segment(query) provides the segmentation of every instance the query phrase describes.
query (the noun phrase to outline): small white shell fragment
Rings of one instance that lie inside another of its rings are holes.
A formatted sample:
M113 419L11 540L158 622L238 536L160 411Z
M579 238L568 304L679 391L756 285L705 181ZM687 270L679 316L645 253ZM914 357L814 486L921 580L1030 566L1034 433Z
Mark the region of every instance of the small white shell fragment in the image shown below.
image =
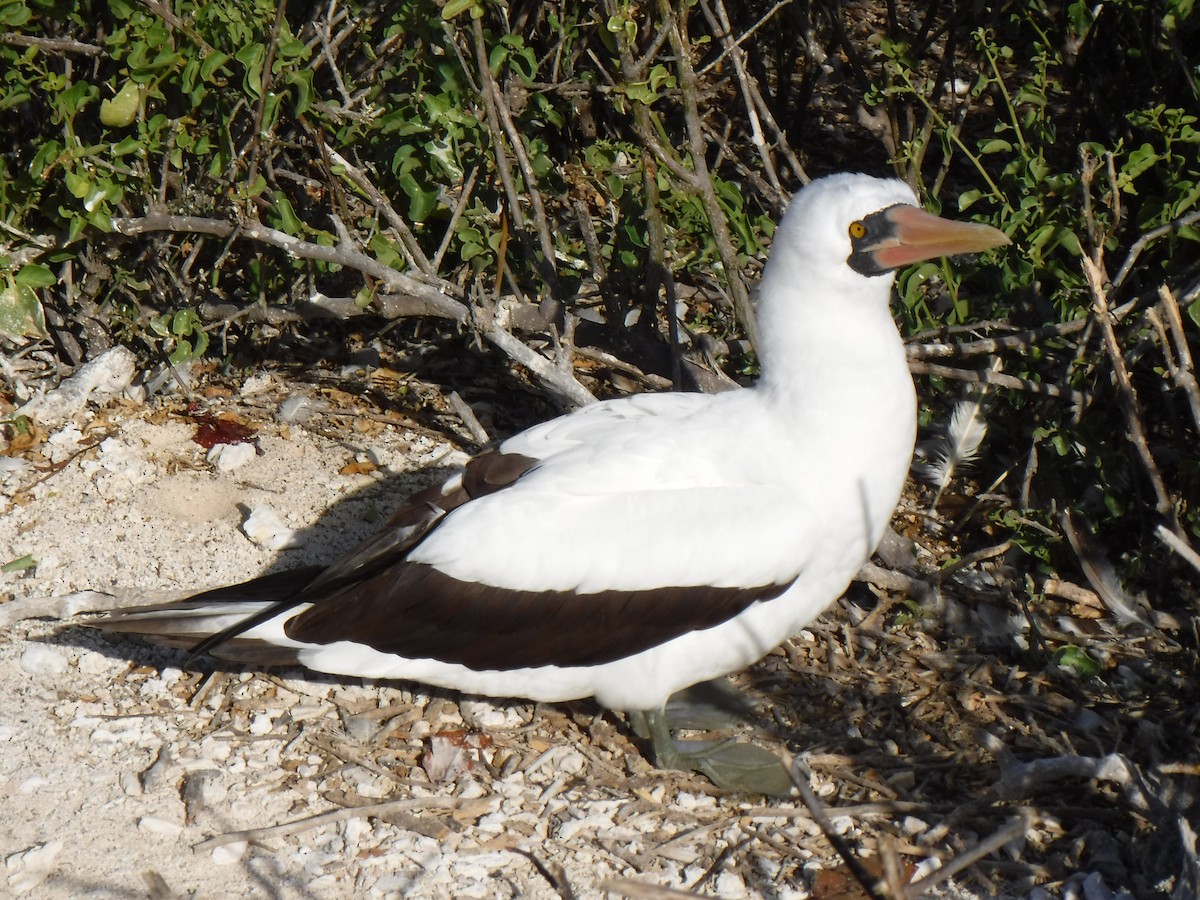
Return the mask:
M123 772L119 778L119 784L124 794L131 797L140 797L144 792L141 782L137 776L131 772Z
M268 550L279 550L299 546L301 542L298 539L294 530L287 526L281 515L268 505L260 505L251 508L250 513L242 525L242 530L253 543Z
M220 472L231 472L254 459L257 452L254 444L247 442L233 444L216 444L207 453L206 460Z
M64 655L51 648L44 645L34 644L23 652L20 659L20 665L22 670L31 675L50 676L61 675L67 670L68 660Z
M183 824L155 816L145 816L137 819L137 826L139 830L149 833L171 836L178 836L183 830Z
M51 784L50 779L42 775L32 775L21 781L17 789L18 793L22 795L30 795L35 794L38 790Z
M9 855L4 860L8 875L8 885L14 896L25 894L41 885L54 870L57 857L65 847L65 840L56 840L33 846L20 852Z
M26 460L15 457L6 457L0 457L0 476L4 476L12 474L20 474L32 467L32 463Z
M221 845L213 849L211 855L212 860L215 865L224 866L235 864L243 858L248 848L248 842L243 840Z
M120 395L132 381L135 373L136 357L131 350L117 345L80 367L77 372L65 380L55 389L35 397L16 411L16 415L27 415L39 421L44 427L51 428L65 421L78 411L83 409L91 398L101 403L110 397Z
M240 392L241 396L250 396L268 390L272 385L274 381L273 376L269 373L259 373L247 377L241 385Z
M489 728L514 728L525 724L520 708L514 704L499 707L493 703L482 700L462 699L458 705L464 722L473 728L483 731Z
M913 816L907 816L903 822L903 828L906 834L910 836L918 835L928 830L928 825L925 821Z
M92 676L103 675L121 666L102 654L94 651L86 650L79 655L78 666L79 672L83 675Z

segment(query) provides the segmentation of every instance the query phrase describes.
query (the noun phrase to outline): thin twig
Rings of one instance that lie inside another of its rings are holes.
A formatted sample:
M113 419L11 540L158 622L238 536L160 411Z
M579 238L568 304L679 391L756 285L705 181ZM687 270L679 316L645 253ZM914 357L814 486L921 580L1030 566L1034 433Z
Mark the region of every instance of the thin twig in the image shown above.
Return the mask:
M389 200L370 180L364 172L326 143L323 148L333 162L343 168L350 181L357 187L383 212L385 217L400 236L403 249L410 265L428 275L433 274L433 268L405 220L396 211Z
M847 868L859 884L866 896L872 900L883 900L878 881L865 868L862 863L834 828L824 807L813 791L809 783L811 772L806 764L798 757L793 757L789 772L793 782L814 821L818 824L827 839L846 864Z
M452 391L448 397L451 406L468 430L478 446L483 447L491 443L491 438L471 408L456 391Z
M659 8L676 60L683 103L684 122L688 135L689 153L694 173L691 183L697 189L711 227L716 248L722 264L738 318L752 344L756 347L760 345L757 320L748 290L740 275L740 268L727 221L716 192L707 162L707 148L699 109L697 76L691 64L692 49L686 33L686 18L677 16L669 0L659 0Z
M752 78L746 70L745 52L740 45L781 8L793 0L780 0L750 29L735 41L732 36L730 19L723 0L714 0L715 17L720 26L723 49L721 54L707 66L696 72L698 78L727 55L731 58L743 99L743 103L751 130L751 141L757 152L764 171L773 189L777 202L781 201L785 193L769 153L751 87Z
M989 370L970 370L957 368L910 358L909 369L914 374L935 376L973 383L985 383L1007 388L1064 399L1074 404L1083 404L1086 400L1086 395L1076 390L1013 376L1006 373Z
M1160 305L1164 311L1171 340L1174 346L1174 355L1170 350L1164 333L1164 351L1172 377L1188 399L1194 422L1200 431L1200 387L1195 376L1193 360L1184 329L1178 304L1174 295L1168 286L1164 284L1159 289ZM1148 311L1154 322L1154 309Z
M905 888L903 896L912 900L917 900L934 887L991 853L1003 847L1010 842L1020 838L1027 833L1032 823L1032 818L1028 810L1022 810L1019 818L982 841L974 847L951 860L941 867L928 875L912 883Z
M555 255L553 242L543 201L537 186L537 179L520 133L502 94L492 74L481 21L475 18L473 25L477 63L487 108L488 120L497 156L497 167L500 167L503 140L500 133L501 127L514 153L524 181L524 186L531 206L542 255L530 254L531 260L541 273L551 299L550 308L546 309L548 322L557 317L554 307L558 301L558 281L554 266ZM513 223L523 239L524 216L509 172L505 181L505 187L509 194L509 207Z
M1160 523L1156 526L1155 533L1160 540L1181 556L1200 573L1200 555L1181 537Z
M1081 261L1092 295L1096 319L1100 327L1108 357L1112 366L1128 430L1127 437L1132 444L1152 485L1156 499L1156 511L1163 517L1171 516L1172 504L1157 464L1150 449L1142 422L1137 394L1124 361L1111 317L1107 294L1103 284L1104 276L1097 261L1084 254Z
M1119 271L1112 281L1113 289L1119 288L1128 276L1141 253L1150 242L1171 232L1188 226L1200 221L1200 210L1195 210L1170 222L1144 233L1135 241Z
M456 232L457 224L463 215L473 193L480 171L480 165L472 169L463 186L440 245L431 263L433 272L439 271L444 257Z
M439 796L422 798L406 798L355 807L345 807L277 825L219 834L194 844L193 850L200 851L209 850L232 843L256 841L295 834L343 821L370 816L384 816L396 813L424 810L483 810L491 807L491 801L486 798L463 800L451 797Z

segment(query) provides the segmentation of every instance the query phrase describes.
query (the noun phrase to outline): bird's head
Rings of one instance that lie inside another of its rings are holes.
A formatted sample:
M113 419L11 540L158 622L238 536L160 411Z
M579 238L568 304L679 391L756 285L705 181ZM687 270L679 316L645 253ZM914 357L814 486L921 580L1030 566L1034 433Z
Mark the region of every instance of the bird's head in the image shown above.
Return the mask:
M843 265L858 275L870 278L889 274L908 264L934 258L981 251L1010 243L1006 234L988 225L944 219L922 210L912 190L902 181L857 174L845 174L818 179L796 194L781 227L788 245L809 260L822 260L826 266Z

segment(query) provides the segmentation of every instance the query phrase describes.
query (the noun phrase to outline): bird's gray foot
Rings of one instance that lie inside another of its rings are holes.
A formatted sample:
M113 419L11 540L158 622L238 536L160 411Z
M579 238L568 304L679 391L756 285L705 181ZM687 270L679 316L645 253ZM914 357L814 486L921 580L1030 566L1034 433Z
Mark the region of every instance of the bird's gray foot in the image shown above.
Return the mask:
M652 762L660 769L700 772L722 790L786 797L792 789L792 781L787 768L778 755L757 746L729 739L713 741L675 741L670 727L680 721L685 728L728 726L732 722L728 714L718 721L711 715L678 717L678 707L672 710L673 697L664 710L630 713L630 720L635 732L650 742ZM703 719L704 725L695 724Z

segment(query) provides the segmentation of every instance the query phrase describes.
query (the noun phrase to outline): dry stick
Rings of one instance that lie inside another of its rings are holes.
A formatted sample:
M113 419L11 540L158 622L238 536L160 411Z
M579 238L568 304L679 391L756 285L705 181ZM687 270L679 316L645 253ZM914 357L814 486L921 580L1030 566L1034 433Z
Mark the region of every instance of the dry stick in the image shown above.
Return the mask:
M1183 539L1160 523L1155 530L1156 536L1193 566L1200 573L1200 555Z
M440 288L425 283L381 263L352 246L341 244L335 247L328 247L300 239L256 222L232 223L222 219L171 215L155 215L135 218L118 218L113 221L114 230L126 236L136 236L150 232L192 232L227 238L235 233L280 249L294 257L332 263L355 269L384 283L395 292L421 298L428 304L433 314L463 322L468 318L466 306L448 294L449 284Z
M1192 357L1184 330L1180 312L1175 296L1166 284L1159 287L1159 294L1175 350L1174 359L1168 351L1165 355L1173 378L1188 398L1193 418L1198 430L1200 430L1200 387L1195 376ZM1168 350L1164 338L1164 351Z
M655 304L658 299L660 286L665 296L671 366L671 381L676 390L682 388L682 364L674 284L666 258L665 231L659 207L659 194L654 159L662 160L676 176L690 186L695 176L657 144L649 108L646 104L634 101L633 109L635 130L644 144L652 153L643 155L642 168L643 185L646 192L644 215L648 233L649 266L653 272L651 282ZM630 82L643 81L651 57L645 56L635 62L632 49L627 40L620 40L619 47L623 77ZM659 48L666 38L666 26L656 37L653 46Z
M367 178L366 174L325 142L323 146L331 161L343 168L350 181L357 187L383 212L385 217L400 236L405 255L410 265L428 275L434 274L434 270L408 225L378 188Z
M322 60L328 64L329 69L345 107L350 107L353 102L337 64L334 51L340 42L335 43L332 32L334 26L344 21L348 14L344 11L334 14L337 4L336 0L331 0L326 9L323 26L318 31L318 36L307 44L310 50L319 42L322 51L309 66L315 71L319 67ZM351 31L357 28L357 24L352 22L349 27L341 32L343 39Z
M491 805L484 797L465 801L457 798L440 796L423 798L407 798L354 807L345 807L297 820L272 826L225 833L208 838L192 846L195 851L209 850L232 843L255 841L292 835L330 824L368 816L383 816L396 813L420 810L436 810L483 809Z
M851 874L862 888L865 895L872 900L883 900L878 890L880 886L877 879L873 878L847 844L834 828L824 807L813 791L809 783L812 772L799 757L793 757L789 772L790 776L810 814L834 849L842 858Z
M642 166L643 182L646 195L644 217L647 226L650 276L650 283L653 293L653 302L657 304L661 288L668 329L668 341L670 350L671 380L674 390L683 390L682 361L677 295L671 270L667 262L665 230L660 208L660 195L657 182L657 170L652 157L645 157ZM644 118L644 126L649 129L649 110L640 103L635 115Z
M597 888L603 892L617 895L635 900L679 900L684 897L688 900L694 900L701 895L692 892L664 887L630 879L610 879L600 883Z
M1156 462L1150 450L1141 420L1137 396L1124 361L1109 312L1109 305L1103 282L1104 276L1096 262L1084 253L1081 257L1085 275L1092 293L1094 308L1117 384L1118 393L1128 426L1127 437L1133 445L1152 484L1156 498L1156 511L1163 517L1170 517L1173 522L1171 501Z
M262 140L262 132L267 102L272 84L273 67L286 7L286 0L277 0L276 16L267 43L266 53L260 77L259 94L255 109L254 130L245 152L238 157L241 158L248 154L251 159L247 168L246 183L252 184L256 179L261 158Z
M1132 270L1134 264L1141 253L1150 242L1171 232L1200 221L1200 210L1196 210L1178 218L1164 225L1153 229L1140 236L1131 247L1130 251L1112 283L1113 289L1121 286L1126 278Z
M958 343L949 343L942 341L920 342L922 336L918 335L907 347L908 357L917 359L934 358L965 358L978 355L989 355L1002 350L1025 350L1045 339L1070 336L1091 326L1091 319L1084 318L1023 331L998 338L983 339ZM1139 297L1110 310L1114 321L1120 321L1143 302ZM979 323L950 329L951 333L965 331L973 332L982 330L990 323Z
M76 53L88 56L97 56L105 51L102 47L69 39L54 39L21 34L0 34L0 43L24 47L37 47L40 52L51 54L61 54Z
M1031 816L1027 810L1022 810L1019 818L981 842L970 850L956 857L937 870L907 886L902 896L916 900L934 887L991 853L1025 834L1031 825Z
M731 58L742 95L747 116L751 129L752 142L759 156L764 170L778 198L782 199L785 194L769 152L750 86L751 79L746 70L745 52L740 45L783 6L792 0L781 0L749 30L735 41L731 33L732 26L723 0L715 0L715 14L721 30L723 51L715 60L697 74L701 76L728 54ZM706 14L709 5L703 4Z
M492 439L469 405L456 391L452 391L448 397L451 406L471 435L478 446L485 447L492 443Z
M297 238L253 221L236 225L225 220L197 217L164 215L113 219L113 229L122 235L134 236L157 231L203 233L228 239L235 233L280 249L296 258L320 260L355 269L382 282L394 293L404 295L419 304L417 311L467 324L472 320L471 312L464 303L450 295L453 286L441 280L436 286L425 283L381 263L352 246L327 247ZM565 374L506 330L500 317L480 323L483 336L516 361L527 368L554 394L568 406L582 406L594 402L595 397L571 374Z
M486 103L489 126L497 152L497 163L499 167L502 141L498 121L508 138L522 175L532 208L543 258L539 261L534 255L533 261L541 273L549 293L551 303L546 315L548 322L556 318L558 299L558 279L554 268L555 252L546 213L534 172L522 139L502 94L492 74L480 19L474 19L473 27L477 60ZM509 191L510 208L514 225L523 235L524 219L515 190L510 190L511 178L510 173L504 187Z
M456 204L440 245L431 265L434 272L439 271L444 257L449 248L456 231L457 224L463 215L472 195L481 167L478 165L473 168L462 189L459 199Z
M674 386L671 380L652 373L647 373L609 353L592 347L575 347L574 351L575 355L601 363L605 366L633 378L652 390L661 391L673 390Z
M1076 404L1081 404L1087 399L1083 393L1072 389L1016 377L1005 373L988 370L969 370L952 367L910 358L908 365L911 372L915 374L936 376L974 383L994 384L999 386L1068 400Z
M698 79L691 65L691 47L683 29L687 21L676 16L669 0L659 0L660 13L676 56L691 160L694 172L690 182L698 191L712 229L716 247L723 266L737 315L752 345L756 347L760 345L757 321L748 289L740 276L740 268L726 219L715 190L706 160L707 148L697 100Z
M720 54L700 69L697 74L702 77L717 66L728 55L741 49L741 45L765 25L780 9L791 4L795 0L779 0L753 25L735 40L731 36L731 27L722 1L718 0L723 31L721 40L724 48Z

